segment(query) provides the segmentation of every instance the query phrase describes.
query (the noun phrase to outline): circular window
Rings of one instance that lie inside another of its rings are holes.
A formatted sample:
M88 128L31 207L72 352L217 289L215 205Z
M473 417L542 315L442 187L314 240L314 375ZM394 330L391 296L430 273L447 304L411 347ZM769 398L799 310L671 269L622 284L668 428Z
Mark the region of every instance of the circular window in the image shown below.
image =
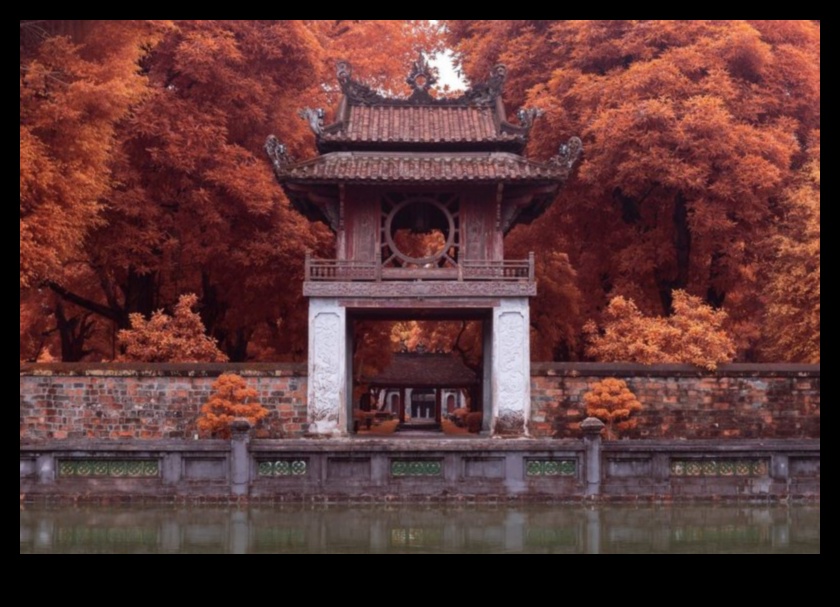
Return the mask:
M439 202L430 198L411 198L395 206L387 216L384 233L387 244L394 255L406 264L423 265L435 263L445 256L454 245L455 233L455 222L447 208Z

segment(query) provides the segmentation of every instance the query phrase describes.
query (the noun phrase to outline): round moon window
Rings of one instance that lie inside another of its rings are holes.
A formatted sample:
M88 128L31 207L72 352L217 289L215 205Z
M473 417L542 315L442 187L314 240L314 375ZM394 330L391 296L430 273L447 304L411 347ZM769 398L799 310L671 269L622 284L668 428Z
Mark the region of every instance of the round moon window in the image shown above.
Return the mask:
M453 246L455 237L455 222L449 210L441 203L431 198L418 197L406 200L395 206L387 216L384 233L387 245L395 256L404 263L419 266L435 263L442 259Z

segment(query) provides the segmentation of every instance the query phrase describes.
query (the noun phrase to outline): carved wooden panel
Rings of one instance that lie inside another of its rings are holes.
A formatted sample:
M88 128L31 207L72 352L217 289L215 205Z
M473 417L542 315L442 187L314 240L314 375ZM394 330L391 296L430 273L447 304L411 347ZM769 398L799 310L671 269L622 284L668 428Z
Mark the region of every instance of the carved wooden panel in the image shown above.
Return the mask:
M475 187L463 195L461 209L462 229L464 233L463 252L463 258L470 260L501 260L503 256L503 250L501 246L501 235L497 229L495 201L496 195L494 188L482 187Z
M379 220L378 198L368 189L360 188L348 188L344 208L345 243L344 259L362 261L374 261L378 244Z

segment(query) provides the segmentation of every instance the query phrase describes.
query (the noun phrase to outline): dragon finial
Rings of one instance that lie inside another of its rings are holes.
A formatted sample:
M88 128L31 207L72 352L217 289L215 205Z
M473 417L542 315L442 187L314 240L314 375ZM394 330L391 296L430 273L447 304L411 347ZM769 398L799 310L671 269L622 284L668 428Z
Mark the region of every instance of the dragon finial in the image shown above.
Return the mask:
M554 166L561 166L571 169L579 157L583 149L582 140L578 137L574 136L569 139L567 143L560 145L557 155L553 157L550 161Z

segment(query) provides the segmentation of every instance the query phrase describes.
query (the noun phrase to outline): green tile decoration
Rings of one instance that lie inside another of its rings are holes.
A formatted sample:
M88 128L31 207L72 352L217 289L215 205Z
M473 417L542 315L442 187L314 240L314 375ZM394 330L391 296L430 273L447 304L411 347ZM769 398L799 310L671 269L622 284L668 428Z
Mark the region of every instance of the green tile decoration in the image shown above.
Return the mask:
M577 465L575 460L571 459L556 460L552 459L546 460L534 460L526 460L526 476L533 477L548 477L561 476L568 477L575 476L577 471Z
M768 476L768 462L764 459L753 459L745 460L727 459L721 460L701 459L687 460L671 459L670 464L671 477L709 477L726 476L759 477Z
M414 477L421 476L425 477L442 475L442 463L438 460L392 460L391 465L391 474L395 477Z
M131 461L126 464L127 474L130 477L135 477L142 476L143 471L143 467L142 462L138 461Z
M277 460L275 461L263 461L258 463L258 475L261 477L277 477L300 476L306 476L308 469L308 462L305 460Z
M75 459L71 460L59 460L58 465L58 477L83 477L116 478L126 477L139 478L152 478L160 476L160 464L158 460L117 460L95 459Z

